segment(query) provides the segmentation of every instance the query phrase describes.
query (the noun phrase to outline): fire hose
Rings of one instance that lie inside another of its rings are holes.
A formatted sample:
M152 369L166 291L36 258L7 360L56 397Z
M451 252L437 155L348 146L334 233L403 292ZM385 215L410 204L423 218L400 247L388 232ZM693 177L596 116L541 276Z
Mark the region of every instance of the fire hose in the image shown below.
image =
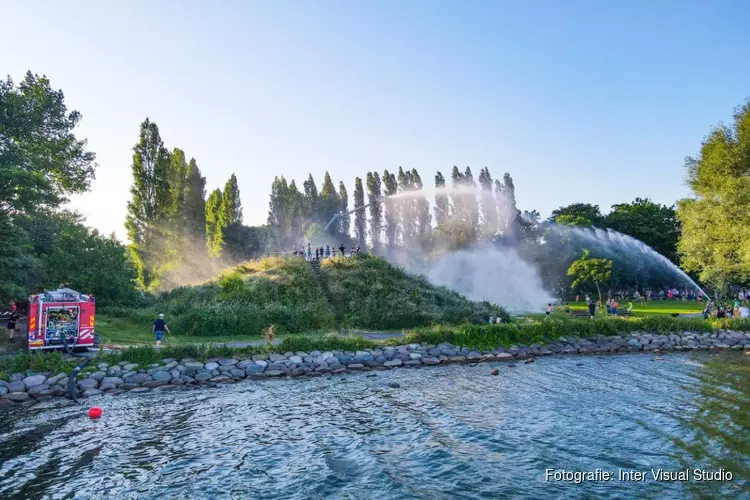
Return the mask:
M82 403L77 399L75 391L76 381L78 375L81 371L93 358L88 356L85 360L74 368L69 377L68 384L68 388L71 399L80 405Z

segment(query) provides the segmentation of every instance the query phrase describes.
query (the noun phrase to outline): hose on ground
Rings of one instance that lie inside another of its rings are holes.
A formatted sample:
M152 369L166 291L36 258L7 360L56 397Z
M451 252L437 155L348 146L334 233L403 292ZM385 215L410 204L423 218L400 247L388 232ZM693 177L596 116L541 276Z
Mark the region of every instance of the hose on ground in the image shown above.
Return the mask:
M75 392L76 380L78 375L81 371L93 358L90 357L85 359L82 363L75 367L69 376L68 384L68 388L71 399L80 405L81 403L77 398Z

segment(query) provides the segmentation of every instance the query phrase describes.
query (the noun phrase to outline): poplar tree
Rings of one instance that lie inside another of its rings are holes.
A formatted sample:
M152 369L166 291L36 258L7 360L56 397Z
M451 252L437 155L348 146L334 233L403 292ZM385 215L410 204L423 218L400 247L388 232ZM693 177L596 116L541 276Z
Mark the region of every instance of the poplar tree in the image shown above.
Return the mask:
M220 221L220 217L222 204L222 192L217 187L209 196L206 202L206 212L205 216L206 222L206 244L209 255L213 257L219 257L223 249L224 244L223 233Z
M442 173L438 171L435 177L435 187L439 189L435 196L435 215L436 225L438 228L446 223L450 216L450 202L447 194L440 193L440 189L446 187L446 182Z
M230 253L238 257L244 257L242 237L244 232L242 224L243 218L239 189L236 175L233 173L226 183L222 195L218 219L218 227L221 233L223 243ZM216 252L216 244L214 248Z
M364 209L360 209L355 212L354 217L354 223L355 237L359 246L365 249L366 239L366 214ZM365 206L364 197L364 191L361 177L355 177L354 202L354 209ZM368 172L368 184L369 186L369 181L372 176Z
M398 229L399 225L398 220L399 216L398 205L391 199L387 198L398 193L398 183L395 174L390 173L385 169L383 177L383 184L385 188L384 192L386 199L384 203L385 207L385 228L386 240L389 247L395 247L398 237Z
M198 167L195 159L192 157L187 166L184 197L183 212L183 216L189 233L193 240L205 241L205 200L206 192L205 188L206 180L202 175Z
M318 221L324 226L339 212L341 200L340 199L328 171L326 170L319 198Z
M158 268L163 255L165 235L161 229L172 207L171 195L169 183L170 160L168 152L164 146L157 125L147 118L141 123L139 140L134 149L132 164L133 184L130 190L132 197L127 206L127 215L125 225L131 242L128 248L136 272L139 285L146 290L158 287L159 281Z
M498 230L498 223L497 204L493 192L493 180L487 167L484 167L480 172L479 179L479 183L482 188L481 205L482 218L481 231L482 235L486 238L492 238Z
M401 228L402 242L405 247L412 247L416 237L416 229L414 213L414 208L415 200L411 197L407 196L400 199L397 205L399 212L399 216ZM398 176L399 191L402 193L407 193L413 190L412 176L410 171L404 171L402 167L399 167Z
M313 178L312 174L309 174L308 179L303 184L305 201L304 212L307 219L312 222L320 222L319 209L319 197L317 187Z
M415 199L414 212L417 226L416 241L422 249L428 249L431 240L432 226L432 217L430 211L430 204L426 197L422 195ZM416 191L421 191L423 188L423 183L417 169L412 169L411 176L412 188Z
M339 211L342 213L346 213L348 210L348 194L344 183L341 181L339 185ZM339 231L342 235L349 236L350 230L350 216L346 215L339 219Z
M381 178L377 172L368 172L366 179L367 179L368 198L370 218L370 234L373 251L376 252L380 250L382 240L383 224L383 208L384 204L381 200L382 192ZM362 226L364 229L364 221Z

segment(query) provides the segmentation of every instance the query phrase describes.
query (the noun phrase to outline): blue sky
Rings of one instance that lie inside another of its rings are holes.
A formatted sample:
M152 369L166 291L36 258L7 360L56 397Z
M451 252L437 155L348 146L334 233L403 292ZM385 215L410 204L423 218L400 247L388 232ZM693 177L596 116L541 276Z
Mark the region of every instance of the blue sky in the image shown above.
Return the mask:
M222 185L233 171L238 174L246 223L259 224L266 221L270 186L275 174L302 181L310 171L320 184L325 170L353 190L353 178L370 170L417 168L426 181L437 171L470 165L476 173L485 165L496 178L507 170L514 178L519 207L547 214L556 207L578 201L597 203L603 208L641 196L669 204L689 193L684 181L683 157L695 154L711 126L731 119L732 110L750 95L750 66L748 62L750 2L742 1L450 1L195 1L61 2L28 0L4 3L0 48L0 72L20 81L27 69L46 75L65 92L68 105L84 114L78 135L87 138L100 163L92 192L73 201L93 227L125 237L123 225L131 180L130 162L140 123L147 116L158 123L167 147L179 147L197 159L211 189Z

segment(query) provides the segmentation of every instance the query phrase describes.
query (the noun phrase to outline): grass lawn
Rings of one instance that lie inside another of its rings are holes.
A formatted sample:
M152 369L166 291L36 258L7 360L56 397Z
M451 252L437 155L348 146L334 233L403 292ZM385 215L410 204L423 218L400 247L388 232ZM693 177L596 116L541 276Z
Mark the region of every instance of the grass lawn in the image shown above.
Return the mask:
M115 317L100 313L96 317L96 331L101 336L103 345L153 345L155 340L151 330L153 324L131 318ZM169 345L238 342L263 341L264 337L257 335L247 335L243 336L233 335L203 336L186 336L177 334L166 334L164 344ZM305 334L286 335L289 336L307 335ZM285 338L281 334L278 339ZM314 332L315 335L323 332Z
M700 303L696 301L666 300L660 301L650 301L644 304L638 301L633 301L633 315L642 316L679 313L680 314L685 314L702 313L705 303ZM571 310L587 310L586 302L582 301L578 303L569 302ZM618 310L626 310L628 302L620 300Z

